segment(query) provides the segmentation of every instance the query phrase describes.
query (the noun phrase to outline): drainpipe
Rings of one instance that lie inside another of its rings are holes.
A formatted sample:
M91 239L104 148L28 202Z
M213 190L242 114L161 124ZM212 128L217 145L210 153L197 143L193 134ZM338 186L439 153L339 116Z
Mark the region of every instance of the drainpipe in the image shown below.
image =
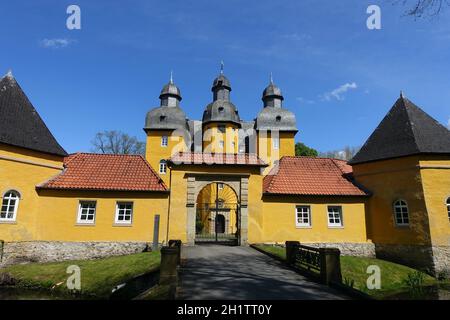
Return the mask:
M167 223L166 238L166 242L168 242L169 236L169 232L170 214L171 196L171 184L172 170L169 166L170 171L169 176L169 193L168 204L167 219Z

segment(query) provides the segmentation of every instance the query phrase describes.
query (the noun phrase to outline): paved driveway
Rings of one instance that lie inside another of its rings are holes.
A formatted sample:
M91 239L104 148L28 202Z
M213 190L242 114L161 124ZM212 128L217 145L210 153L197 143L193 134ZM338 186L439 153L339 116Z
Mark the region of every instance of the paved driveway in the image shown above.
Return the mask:
M182 256L185 261L181 269L181 287L179 293L181 299L207 300L220 299L254 300L273 299L281 300L298 299L346 299L346 296L326 286L313 282L289 269L279 262L249 247L236 247L212 245L200 245L191 247L183 247Z

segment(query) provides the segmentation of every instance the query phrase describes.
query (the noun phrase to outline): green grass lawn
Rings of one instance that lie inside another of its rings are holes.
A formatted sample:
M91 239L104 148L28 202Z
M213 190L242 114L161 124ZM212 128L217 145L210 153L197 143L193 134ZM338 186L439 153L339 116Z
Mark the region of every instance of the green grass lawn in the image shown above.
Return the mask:
M417 271L417 270L398 264L379 259L371 258L344 256L341 256L341 270L344 283L348 284L353 281L354 288L364 292L373 297L381 299L389 295L404 291L408 289L403 281L409 276L407 275ZM381 273L381 290L368 290L366 284L367 279L370 275L366 273L367 267L371 265L376 265L380 267ZM258 248L284 259L286 258L285 248L279 246L263 245L257 245ZM424 284L433 284L437 282L436 279L424 273Z
M66 273L67 267L71 265L76 265L80 267L81 273L81 290L80 294L84 297L88 297L104 299L110 296L112 288L136 276L158 269L160 264L160 252L156 251L122 256L112 257L96 260L68 261L55 263L15 265L0 270L0 274L6 272L18 281L17 286L30 288L49 289L54 290L55 292L64 294L69 292L66 286L66 282L70 274Z

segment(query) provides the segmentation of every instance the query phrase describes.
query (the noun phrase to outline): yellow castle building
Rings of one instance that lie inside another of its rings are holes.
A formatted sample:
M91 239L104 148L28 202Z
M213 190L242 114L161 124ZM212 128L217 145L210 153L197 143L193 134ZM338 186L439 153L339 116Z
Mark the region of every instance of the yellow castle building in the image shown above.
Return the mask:
M222 72L212 81L212 102L205 107L201 121L188 120L181 106L182 95L172 79L160 92L160 106L147 112L144 129L147 135L145 156L78 153L68 155L55 139L10 72L0 80L0 189L2 200L0 215L0 265L24 262L95 258L144 251L155 243L164 244L170 239L180 239L186 246L207 242L240 245L259 243L283 243L288 240L296 240L308 245L338 247L344 255L379 256L436 272L450 268L450 132L402 95L359 152L349 163L335 159L295 157L295 137L298 131L295 115L284 107L282 91L271 81L262 96L263 108L253 121L243 121L231 99L232 84Z

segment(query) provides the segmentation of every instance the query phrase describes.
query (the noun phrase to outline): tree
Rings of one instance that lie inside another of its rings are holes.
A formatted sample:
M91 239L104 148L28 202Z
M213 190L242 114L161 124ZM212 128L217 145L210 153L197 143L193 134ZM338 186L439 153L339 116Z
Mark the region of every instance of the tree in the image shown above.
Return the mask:
M437 16L443 11L446 6L450 5L450 0L390 0L395 4L400 3L405 6L409 7L406 12L406 15L417 17L423 17L424 15L433 16Z
M353 147L347 146L340 150L336 150L324 152L321 152L320 155L321 157L328 158L340 159L348 161L349 160L359 151L360 147Z
M135 137L131 137L127 134L119 131L113 130L111 131L105 131L97 133L95 137L92 141L93 149L94 152L106 154L139 154L143 155L145 152L145 143L140 141Z
M298 156L302 156L317 157L318 155L318 151L305 145L305 144L298 142L295 146L295 155Z

